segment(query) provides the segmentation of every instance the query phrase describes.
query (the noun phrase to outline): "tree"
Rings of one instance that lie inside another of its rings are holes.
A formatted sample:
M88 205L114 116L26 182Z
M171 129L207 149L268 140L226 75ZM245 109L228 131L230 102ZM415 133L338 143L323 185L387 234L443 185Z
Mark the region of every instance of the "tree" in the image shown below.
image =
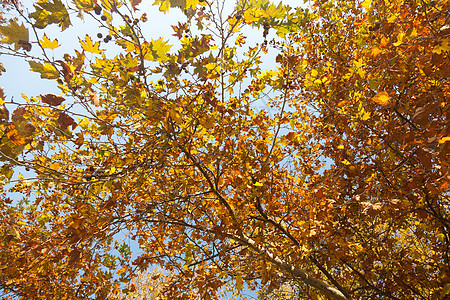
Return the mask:
M226 14L223 2L156 0L162 12L181 8L186 18L172 27L177 41L173 46L164 38L149 38L144 25L153 20L140 9L140 1L122 2L78 0L67 6L58 0L39 0L29 16L19 10L20 18L1 27L3 53L25 58L41 78L57 81L62 95L42 94L18 104L1 95L6 106L18 105L11 117L3 113L1 146L3 186L1 208L0 286L5 294L25 299L50 298L114 298L136 275L157 265L171 274L158 296L170 299L217 299L220 288L232 281L237 290L267 286L269 292L287 282L303 291L299 292L312 299L435 299L450 294L448 158L450 136L448 124L449 25L447 1L364 1L315 1L311 7L291 9L262 0L241 0ZM96 19L101 32L81 38L79 48L56 58L51 53L60 43L49 35L48 26L58 26L63 30L72 26L71 13L76 11L80 17ZM28 180L18 174L14 186L5 185L19 166L31 171L36 179ZM250 27L261 29L257 43L247 42L246 30ZM8 190L25 194L21 201L8 197ZM275 61L276 67L266 68L267 60ZM262 101L267 101L267 109L260 109ZM271 30L277 37L269 41Z

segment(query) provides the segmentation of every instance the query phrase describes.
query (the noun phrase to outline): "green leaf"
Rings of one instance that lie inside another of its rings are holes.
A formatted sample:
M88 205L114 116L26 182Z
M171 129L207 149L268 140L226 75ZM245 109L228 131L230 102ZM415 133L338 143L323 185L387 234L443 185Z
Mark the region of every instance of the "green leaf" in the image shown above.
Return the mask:
M29 34L28 30L23 24L19 25L16 21L12 20L10 20L10 24L7 26L0 26L0 33L5 37L0 41L7 44L14 44L15 51L16 50L17 50L22 46L23 42L28 42L29 38Z
M36 11L30 14L30 17L36 20L34 26L41 29L45 28L48 24L57 24L64 30L70 26L71 24L70 18L66 8L63 3L59 0L51 0L53 1L45 0L40 0L35 6Z
M42 64L37 62L32 61L28 61L32 71L37 72L41 74L41 78L54 79L55 79L59 78L59 74L56 68L50 64L46 63Z

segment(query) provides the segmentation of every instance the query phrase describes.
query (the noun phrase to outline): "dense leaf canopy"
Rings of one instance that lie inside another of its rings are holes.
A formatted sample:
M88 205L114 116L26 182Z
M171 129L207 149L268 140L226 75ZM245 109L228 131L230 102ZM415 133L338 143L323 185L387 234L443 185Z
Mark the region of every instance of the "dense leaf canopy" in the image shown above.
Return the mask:
M44 80L57 82L61 95L44 92L38 95L23 95L21 102L7 95L16 87L4 87L0 94L1 161L0 228L0 288L5 299L115 299L136 291L136 276L159 266L161 272L145 282L159 286L151 295L163 299L217 299L228 285L236 290L264 288L263 296L278 299L287 285L304 299L436 299L450 296L449 112L450 42L449 3L445 0L381 1L317 0L296 9L262 0L239 0L233 6L215 0L157 0L154 4L164 13L184 12L170 37L152 36L144 30L153 22L140 1L76 0L64 4L61 0L39 0L28 10L15 4L16 17L0 23L0 53L28 61L29 68ZM69 47L54 37L54 28L69 29L81 20L95 24L88 33L80 32L77 43Z

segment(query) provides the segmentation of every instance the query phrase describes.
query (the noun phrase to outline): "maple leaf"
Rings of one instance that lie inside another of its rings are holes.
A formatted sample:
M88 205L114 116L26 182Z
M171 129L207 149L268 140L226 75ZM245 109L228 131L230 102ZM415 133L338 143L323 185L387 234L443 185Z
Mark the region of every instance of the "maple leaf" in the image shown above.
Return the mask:
M174 26L174 25L171 26L175 32L173 35L181 39L183 36L184 32L187 28L187 24L185 23L181 24L183 23L178 22L178 26Z
M24 138L20 135L16 129L14 129L7 132L7 137L14 145L18 146L22 146L26 144L26 142Z
M131 5L134 11L138 10L137 6L143 1L141 0L130 0Z
M3 43L10 44L14 44L15 51L19 49L28 43L29 35L28 30L24 25L20 25L14 20L10 20L10 24L7 26L0 26L0 33L5 37L0 41Z
M41 78L51 79L55 79L59 78L59 74L56 68L52 65L48 63L46 63L42 64L37 62L32 61L28 61L32 71L40 73Z
M56 39L53 41L50 40L45 33L41 41L40 39L41 46L44 48L51 49L53 49L52 50L60 46L57 39Z
M157 40L153 40L149 43L142 46L143 50L145 59L152 61L163 61L167 59L167 55L166 55L171 48L172 46L167 43L167 41L165 41L161 38Z
M67 29L71 24L70 18L66 8L64 4L59 0L39 0L35 6L33 7L37 10L29 15L35 20L34 26L41 29L45 28L48 24L58 24L61 28L63 30Z
M86 41L79 39L80 43L81 44L83 49L88 52L98 54L100 54L104 51L101 49L99 49L100 43L98 42L93 43L91 38L89 37L91 36L86 35L85 40Z

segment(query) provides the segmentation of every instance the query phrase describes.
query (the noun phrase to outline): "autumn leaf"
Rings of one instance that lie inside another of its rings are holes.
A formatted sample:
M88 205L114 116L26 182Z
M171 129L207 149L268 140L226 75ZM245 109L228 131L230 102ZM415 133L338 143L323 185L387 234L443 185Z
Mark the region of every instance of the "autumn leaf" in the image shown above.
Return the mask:
M5 37L0 41L3 43L10 44L14 44L15 51L16 50L17 50L24 46L27 42L28 44L29 36L28 30L23 24L19 25L15 20L11 19L9 25L7 26L0 26L0 33ZM27 49L28 51L31 49Z
M388 105L389 103L390 97L388 93L384 91L379 93L376 96L372 97L372 100L378 104L384 106Z
M98 42L93 43L91 38L89 37L91 36L86 35L85 40L86 41L79 39L81 45L84 50L91 53L100 54L104 51L100 49L99 50L100 43Z
M52 49L52 50L60 46L57 39L56 39L53 41L52 41L48 38L46 34L45 33L43 37L40 41L41 45L43 48Z
M94 104L97 107L101 106L101 102L97 95L92 88L89 88L88 90L90 99Z
M236 287L238 291L239 289L239 291L243 289L244 288L244 284L243 279L241 275L237 275L236 278Z
M26 144L26 142L24 138L20 135L16 129L14 129L9 131L8 131L6 135L10 142L11 141L14 145L18 146L22 146Z
M59 78L59 74L56 68L52 65L46 62L43 64L33 61L29 61L29 65L30 65L32 71L40 73L41 78L51 79L55 79Z
M138 10L137 6L143 1L141 0L130 0L131 5L134 11Z
M56 106L60 105L64 100L65 102L65 98L61 96L53 94L43 94L45 95L40 95L41 97L42 102L43 102L52 106Z
M375 47L371 49L371 55L374 59L375 58L379 55L381 51L378 47Z
M170 7L178 7L182 9L186 9L186 1L188 0L169 0L170 4Z
M72 126L72 128L73 130L76 126L77 125L72 117L67 114L63 112L60 112L58 116L58 122L60 126L63 130L65 130L69 127L67 126Z
M64 4L59 0L39 0L34 7L36 11L30 14L31 18L35 19L34 26L41 29L45 28L48 24L58 24L61 28L63 30L67 29L71 24L70 18L66 8Z
M450 136L445 136L447 137L443 137L439 139L439 144L443 144L447 142L450 142Z
M404 32L400 32L397 37L397 42L393 43L393 45L397 47L398 46L402 44L403 44L403 40L405 36L405 33Z
M62 68L62 72L65 80L66 82L70 82L70 81L73 77L73 73L69 65L65 62L61 60L57 60L54 62L60 64Z
M75 4L78 9L83 9L81 10L88 11L93 10L94 6L94 1L92 0L74 0Z
M145 57L145 59L152 61L162 61L166 59L167 59L167 55L166 55L171 48L173 46L167 43L169 42L163 40L163 38L161 38L157 40L152 40L151 43L143 45L142 46Z

